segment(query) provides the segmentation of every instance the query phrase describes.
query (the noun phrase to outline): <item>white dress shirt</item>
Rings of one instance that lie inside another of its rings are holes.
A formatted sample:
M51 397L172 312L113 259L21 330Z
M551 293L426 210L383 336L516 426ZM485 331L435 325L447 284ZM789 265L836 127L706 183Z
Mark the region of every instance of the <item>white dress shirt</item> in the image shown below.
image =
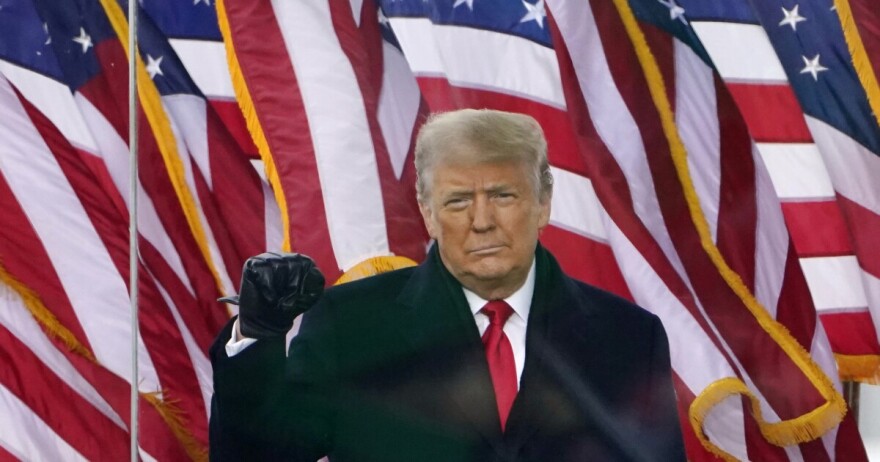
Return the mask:
M503 329L512 347L516 369L518 389L525 362L526 327L535 285L536 269L534 259L525 282L518 290L503 300L510 305L514 312L507 321ZM462 288L481 336L489 326L489 317L479 311L489 302L463 286ZM257 340L240 335L239 321L235 320L231 337L225 346L227 356L232 357L239 353Z
M527 277L522 287L504 300L513 308L513 313L502 328L512 347L516 369L518 390L525 360L526 327L535 285L535 276L536 272L534 259ZM463 287L464 293L474 317L481 337L489 326L489 317L480 311L488 302L471 291Z

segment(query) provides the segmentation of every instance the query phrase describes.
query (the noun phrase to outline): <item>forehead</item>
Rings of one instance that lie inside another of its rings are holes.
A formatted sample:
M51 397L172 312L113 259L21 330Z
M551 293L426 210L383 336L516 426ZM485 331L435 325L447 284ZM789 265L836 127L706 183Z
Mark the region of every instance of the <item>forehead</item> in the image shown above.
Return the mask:
M446 162L438 164L435 168L432 177L433 188L438 191L453 189L485 189L501 187L527 187L530 180L528 167L524 162L516 161L506 161L504 162Z

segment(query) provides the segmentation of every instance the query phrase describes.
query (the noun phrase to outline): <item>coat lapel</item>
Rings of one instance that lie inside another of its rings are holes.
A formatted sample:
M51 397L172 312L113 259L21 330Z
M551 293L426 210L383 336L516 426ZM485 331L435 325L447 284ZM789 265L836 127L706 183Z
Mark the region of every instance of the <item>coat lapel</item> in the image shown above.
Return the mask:
M560 379L572 374L559 370L562 353L568 354L573 351L583 351L583 356L602 353L584 347L590 338L601 337L601 316L596 316L594 310L584 309L584 305L573 282L564 275L555 260L543 247L539 246L536 253L537 265L536 284L528 323L526 343L526 362L520 384L520 391L516 399L508 421L505 442L515 454L540 430L558 427L561 416L555 415L548 403L553 401L568 388ZM586 370L592 362L585 357L578 365L580 371L592 377L593 372Z
M501 451L502 437L494 393L478 330L460 285L442 265L435 245L424 262L416 269L397 301L406 306L400 324L402 333L414 351L425 351L435 366L434 371L436 383L440 383L452 405L458 408L459 414L496 450Z

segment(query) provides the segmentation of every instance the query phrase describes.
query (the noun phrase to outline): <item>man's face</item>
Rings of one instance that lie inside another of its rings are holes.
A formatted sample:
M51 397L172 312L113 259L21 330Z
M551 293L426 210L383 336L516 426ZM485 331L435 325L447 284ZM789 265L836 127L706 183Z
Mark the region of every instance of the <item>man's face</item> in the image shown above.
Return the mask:
M442 261L455 278L466 287L486 299L506 298L522 285L529 271L540 231L549 222L550 208L549 196L542 202L536 195L530 179L528 167L519 161L491 164L438 164L433 170L430 188L430 196L426 203L419 204L429 235L438 242Z

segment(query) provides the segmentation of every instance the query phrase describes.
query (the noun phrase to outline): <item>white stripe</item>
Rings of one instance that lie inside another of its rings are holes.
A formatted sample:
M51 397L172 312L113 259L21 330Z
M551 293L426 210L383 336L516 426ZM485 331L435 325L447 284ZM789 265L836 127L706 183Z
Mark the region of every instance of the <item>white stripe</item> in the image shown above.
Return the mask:
M88 461L80 454L50 427L23 402L4 386L0 383L0 416L0 443L6 450L22 460L29 461Z
M99 362L120 377L128 377L131 369L129 352L118 346L131 344L128 290L112 260L72 188L53 155L27 118L23 108L5 80L0 78L0 121L0 139L6 140L0 146L0 170L29 220L46 251ZM158 379L147 349L139 337L139 356L142 360L139 384L143 391L159 391Z
M813 340L809 351L812 358L825 373L837 391L842 394L842 385L839 377L837 365L835 357L828 340L822 323L817 320ZM829 456L831 462L836 460L836 442L839 426L836 426L828 431L820 438Z
M265 245L264 249L268 251L281 249L283 240L283 231L282 227L280 209L275 199L274 192L268 182L263 161L260 159L250 159L251 166L255 169L261 180L262 191L264 206L265 240ZM229 304L228 307L237 313L237 305L233 305Z
M354 21L357 26L360 27L360 25L362 14L363 4L363 0L349 0Z
M57 81L38 73L2 60L0 60L0 71L21 93L24 98L32 104L54 124L65 138L76 147L93 152L96 148L96 141L79 115L79 111L71 96L71 91L69 87Z
M559 29L568 46L579 84L598 134L612 154L627 180L636 213L678 273L687 281L687 276L667 230L657 197L652 174L647 161L647 156L640 130L615 84L609 67L596 23L588 3L561 0L547 3L555 13Z
M729 396L716 405L704 418L703 429L710 441L729 454L737 460L748 461L748 455L744 424L745 415L743 411L742 396L736 394Z
M421 101L421 94L416 80L409 68L405 59L397 48L383 41L383 61L384 69L382 85L378 104L377 117L388 152L395 175L400 180L410 148Z
M787 82L787 77L783 68L764 29L759 25L724 22L692 21L691 24L718 71L725 81L778 82Z
M314 147L325 206L330 237L339 268L345 270L367 258L389 253L383 203L373 144L363 99L353 69L336 36L327 2L296 2L273 0L272 4L300 87ZM314 218L290 216L291 220L309 221Z
M490 90L544 103L559 109L566 108L555 50L520 37L486 30L446 25L436 25L424 18L390 17L391 26L414 73L418 76L441 76L447 78L451 84L463 87Z
M839 256L837 257L819 257L801 258L800 262L815 304L818 311L840 308L862 308L867 306L867 300L865 294L865 289L862 283L862 274L855 256Z
M837 129L813 117L805 116L806 122L823 158L835 190L844 196L877 214L880 214L880 166L880 155L874 153Z
M192 79L205 96L209 98L217 97L227 99L235 99L235 93L229 72L227 61L225 46L222 41L195 40L183 39L169 39L170 44L178 56Z
M176 306L166 290L155 277L156 285L161 296L171 312L177 327L180 333L196 376L199 383L206 411L210 412L211 406L211 397L213 393L212 376L212 370L210 362L207 356L198 345L194 339L188 327L183 320L180 314L180 309ZM192 307L182 307L185 309L192 309Z
M128 428L123 420L102 397L96 389L78 372L73 364L59 351L57 346L51 342L25 306L19 294L4 284L0 283L0 323L14 335L21 342L26 345L42 364L54 373L83 398L109 419L121 428Z
M880 335L880 278L860 269L860 273L865 291L866 298L869 302L868 308L871 313L871 317L876 332Z
M607 242L608 234L604 226L602 217L605 212L598 200L591 181L587 178L555 167L550 167L554 180L550 221L553 225L600 242Z
M691 49L678 40L674 40L675 73L676 77L675 113L676 123L683 143L686 149L688 165L701 208L709 225L713 241L717 243L717 234L720 193L720 177L721 137L719 124L713 72Z
M819 151L813 143L757 143L758 150L769 173L777 194L782 200L791 199L824 199L834 196L834 190Z
M262 191L264 202L265 243L265 250L281 250L283 242L283 229L279 206L276 201L273 190L267 183L262 182Z
M777 197L774 192L770 176L754 143L751 150L755 166L755 190L757 213L755 243L755 297L766 309L770 316L775 319L778 308L778 302L785 276L785 268L788 256L789 236L781 210L781 206Z

